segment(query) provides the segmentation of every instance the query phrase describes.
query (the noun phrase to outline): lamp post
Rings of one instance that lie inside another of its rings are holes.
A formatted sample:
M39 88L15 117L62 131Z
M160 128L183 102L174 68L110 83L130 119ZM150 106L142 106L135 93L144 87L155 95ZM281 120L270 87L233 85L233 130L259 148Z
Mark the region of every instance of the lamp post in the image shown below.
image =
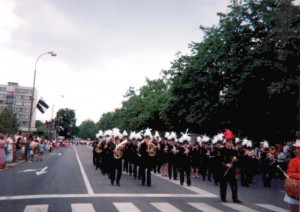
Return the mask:
M33 87L31 100L31 104L30 115L29 120L28 131L28 135L31 131L31 126L32 118L34 107L33 108L34 101L35 89L36 73L36 69L38 60L43 56L47 54L50 54L52 56L56 56L57 54L51 51L49 52L47 52L40 55L36 60L35 65L34 78L33 83Z

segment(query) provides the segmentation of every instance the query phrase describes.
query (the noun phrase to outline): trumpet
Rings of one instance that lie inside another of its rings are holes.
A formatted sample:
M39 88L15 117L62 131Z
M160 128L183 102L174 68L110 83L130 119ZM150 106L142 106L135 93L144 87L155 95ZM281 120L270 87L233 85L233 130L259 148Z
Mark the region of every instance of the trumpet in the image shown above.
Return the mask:
M184 149L184 154L188 155L190 151L189 148L189 146L185 146Z
M268 159L270 160L269 165L273 165L276 161L276 159L274 155L270 153L268 153L267 156Z
M114 151L114 155L113 155L115 159L120 159L122 157L124 150L125 146L128 142L127 138L126 140L123 141L115 147Z

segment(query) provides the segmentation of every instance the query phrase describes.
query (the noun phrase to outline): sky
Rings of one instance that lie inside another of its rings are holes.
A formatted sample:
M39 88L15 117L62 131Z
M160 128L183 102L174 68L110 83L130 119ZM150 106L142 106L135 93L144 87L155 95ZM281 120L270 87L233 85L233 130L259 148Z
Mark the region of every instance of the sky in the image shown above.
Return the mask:
M169 69L172 61L176 60L176 53L190 54L189 44L193 42L201 42L203 34L199 29L200 25L210 27L218 24L219 18L216 13L228 11L229 0L88 0L74 0L70 1L52 0L0 0L0 83L5 85L9 82L17 82L21 86L33 87L35 65L36 67L36 81L35 86L38 91L38 97L43 97L50 107L44 114L37 112L37 119L43 121L52 119L52 109L54 116L60 108L68 108L75 111L78 126L85 120L98 122L103 113L109 112L121 107L125 92L132 86L138 89L146 83L146 78L153 80L160 78L161 71ZM44 55L38 59L40 55L50 51L56 52L57 56L53 57L49 54Z

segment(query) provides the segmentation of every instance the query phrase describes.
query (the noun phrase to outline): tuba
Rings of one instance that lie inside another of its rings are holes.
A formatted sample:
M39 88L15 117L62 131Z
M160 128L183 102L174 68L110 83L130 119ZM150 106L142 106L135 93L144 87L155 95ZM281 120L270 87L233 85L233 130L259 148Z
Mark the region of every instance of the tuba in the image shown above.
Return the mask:
M123 141L115 147L115 149L113 155L115 159L120 159L122 157L124 150L125 146L128 142L127 138L126 140Z
M148 148L147 146L147 152L150 157L152 157L156 155L156 147L153 143L153 137L147 144Z

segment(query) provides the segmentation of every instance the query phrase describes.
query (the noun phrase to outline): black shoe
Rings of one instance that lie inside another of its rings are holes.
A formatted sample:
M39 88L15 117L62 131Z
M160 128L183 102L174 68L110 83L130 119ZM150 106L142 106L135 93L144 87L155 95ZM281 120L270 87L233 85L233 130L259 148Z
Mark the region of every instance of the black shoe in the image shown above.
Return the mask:
M180 182L181 185L183 185L183 182Z
M151 184L147 184L148 187L151 187Z
M118 181L117 186L120 186L120 183Z
M227 202L226 199L221 199L222 202Z
M111 182L111 185L114 185L114 182Z
M237 199L232 201L235 203L243 203L239 200Z

